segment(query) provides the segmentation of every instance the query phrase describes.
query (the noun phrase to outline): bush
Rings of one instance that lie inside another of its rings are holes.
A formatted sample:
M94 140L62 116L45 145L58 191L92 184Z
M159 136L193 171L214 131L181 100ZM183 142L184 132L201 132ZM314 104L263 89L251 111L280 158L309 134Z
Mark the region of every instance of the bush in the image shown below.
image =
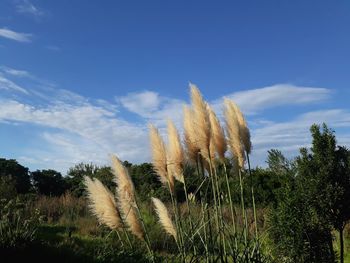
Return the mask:
M0 249L18 248L25 247L34 240L36 231L40 220L39 213L37 209L32 216L28 217L24 206L18 199L9 201L1 200L0 207L1 220L0 223Z

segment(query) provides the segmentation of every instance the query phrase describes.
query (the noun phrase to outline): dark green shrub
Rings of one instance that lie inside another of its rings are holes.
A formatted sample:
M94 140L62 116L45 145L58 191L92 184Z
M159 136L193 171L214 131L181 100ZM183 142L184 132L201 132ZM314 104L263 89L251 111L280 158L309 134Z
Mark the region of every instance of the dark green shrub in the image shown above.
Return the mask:
M25 247L34 240L37 227L39 223L40 219L38 210L29 217L28 217L25 210L25 206L17 200L12 200L8 201L4 200L1 200L0 207L0 212L1 216L0 221L0 247L1 249Z

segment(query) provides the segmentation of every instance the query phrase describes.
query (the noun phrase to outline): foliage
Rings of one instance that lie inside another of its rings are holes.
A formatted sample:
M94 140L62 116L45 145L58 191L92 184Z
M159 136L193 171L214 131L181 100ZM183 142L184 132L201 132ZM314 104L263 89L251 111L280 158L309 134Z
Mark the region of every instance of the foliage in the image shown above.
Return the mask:
M286 177L277 174L273 171L267 169L263 169L258 167L251 171L251 176L246 172L244 177L246 182L244 187L246 195L246 200L247 206L251 206L252 202L251 197L249 194L251 187L254 187L255 201L259 207L266 207L270 205L276 205L278 197L277 196L279 191L281 190L282 186L286 184Z
M0 176L0 199L4 199L9 200L15 198L17 194L16 192L16 188L14 179L12 177L6 176Z
M270 220L270 234L276 245L276 254L285 258L285 262L335 262L335 256L332 243L332 228L340 232L340 255L341 263L343 257L342 240L343 230L350 216L350 186L349 151L345 148L336 145L336 139L333 131L324 124L323 126L313 125L310 130L312 135L312 146L310 152L305 148L300 149L300 155L296 160L296 173L287 184L284 192L280 192L277 206L271 211ZM272 165L282 172L284 166ZM280 155L279 160L284 160Z
M275 257L281 259L281 262L299 263L306 262L332 262L332 251L330 235L330 230L321 218L318 217L314 209L311 205L311 201L307 194L303 191L303 185L296 181L289 184L279 196L279 201L277 206L271 210L269 221L269 234L275 245Z
M49 169L51 170L38 170L34 172L31 173L32 181L33 181L33 185L37 192L42 195L54 196L58 196L63 194L65 192L66 188L65 182L62 176L59 172Z
M98 167L92 164L86 164L80 163L72 167L71 167L67 173L66 180L68 190L75 196L78 197L82 196L85 190L84 187L83 181L83 177L86 176L93 177L93 176L96 172L98 168Z
M350 219L350 191L350 151L344 147L336 146L336 139L333 131L324 124L321 131L319 126L313 125L311 129L313 140L311 151L312 153L303 152L302 156L299 160L302 173L312 178L314 186L311 190L315 198L314 205L320 215L327 218L332 226L337 230L343 230L347 221Z
M127 248L122 246L115 233L105 232L101 235L93 238L86 235L75 234L71 235L64 226L52 225L42 225L37 230L36 239L25 247L13 249L1 249L1 259L5 262L22 262L26 261L45 262L92 262L90 263L133 262L137 263L146 262L150 262L143 250L137 247L133 249ZM157 262L164 262L160 256L156 256Z
M278 176L292 176L295 174L296 170L296 165L295 160L290 160L285 157L282 153L282 152L276 149L272 149L268 151L267 161L266 162L268 165L268 170L269 170L274 173Z
M0 204L0 248L2 249L15 248L19 248L24 247L31 243L34 239L36 230L40 219L38 210L34 212L34 214L28 217L28 214L25 209L25 205L17 200L11 200L9 201L3 200Z
M10 159L9 160L2 158L0 158L0 177L5 179L1 179L3 180L8 181L13 181L15 186L16 192L20 194L28 193L29 192L31 187L29 171L28 168L25 167L19 164L16 160Z
M143 201L148 200L155 195L164 197L166 200L170 200L170 196L168 194L166 190L161 184L153 170L152 164L148 163L143 163L139 165L126 162L124 162L129 171L130 176L135 183L135 187L138 193L138 197Z
M58 197L38 196L30 205L31 210L39 210L41 214L44 221L50 223L58 223L71 222L73 223L76 218L80 217L84 217L88 216L86 204L85 200L82 198L77 198L68 192L63 195Z
M83 181L84 175L92 178L97 178L107 186L110 190L114 191L116 185L115 184L113 179L114 177L111 171L111 168L106 166L100 167L93 164L88 164L80 163L69 169L66 179L67 191L70 191L74 196L79 197L83 196L85 192L85 189Z
M343 231L346 224L350 218L350 151L343 147L336 145L336 138L333 131L323 124L322 129L317 125L313 125L310 130L313 138L311 152L306 149L302 149L301 155L298 159L299 174L305 184L309 183L308 195L312 198L312 205L320 218L324 218L326 224L338 231L340 236L340 261L343 262L344 253L343 252Z

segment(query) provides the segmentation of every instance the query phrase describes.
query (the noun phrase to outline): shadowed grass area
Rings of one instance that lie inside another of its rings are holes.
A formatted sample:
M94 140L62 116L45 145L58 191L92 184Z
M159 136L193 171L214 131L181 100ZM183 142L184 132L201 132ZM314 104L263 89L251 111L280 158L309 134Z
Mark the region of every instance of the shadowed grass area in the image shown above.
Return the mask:
M344 243L344 263L350 263L350 232L348 232L349 230L349 225L346 227L347 231L345 232ZM334 237L333 244L334 247L337 254L338 256L340 252L339 243L339 236L337 232L333 232Z
M75 233L76 229L60 225L43 225L38 228L35 241L22 248L15 248L1 249L1 262L16 262L32 260L36 262L149 262L143 250L137 249L132 250L124 248L113 234L105 235L94 237L86 235L85 236Z

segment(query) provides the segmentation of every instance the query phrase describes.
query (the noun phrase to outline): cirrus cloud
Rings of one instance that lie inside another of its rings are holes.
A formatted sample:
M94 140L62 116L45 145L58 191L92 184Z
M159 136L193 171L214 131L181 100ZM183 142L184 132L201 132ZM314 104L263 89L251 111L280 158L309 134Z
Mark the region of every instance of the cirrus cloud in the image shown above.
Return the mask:
M5 28L0 28L0 37L6 38L12 40L19 42L30 42L33 40L31 40L33 35L28 33L22 33L18 32Z

